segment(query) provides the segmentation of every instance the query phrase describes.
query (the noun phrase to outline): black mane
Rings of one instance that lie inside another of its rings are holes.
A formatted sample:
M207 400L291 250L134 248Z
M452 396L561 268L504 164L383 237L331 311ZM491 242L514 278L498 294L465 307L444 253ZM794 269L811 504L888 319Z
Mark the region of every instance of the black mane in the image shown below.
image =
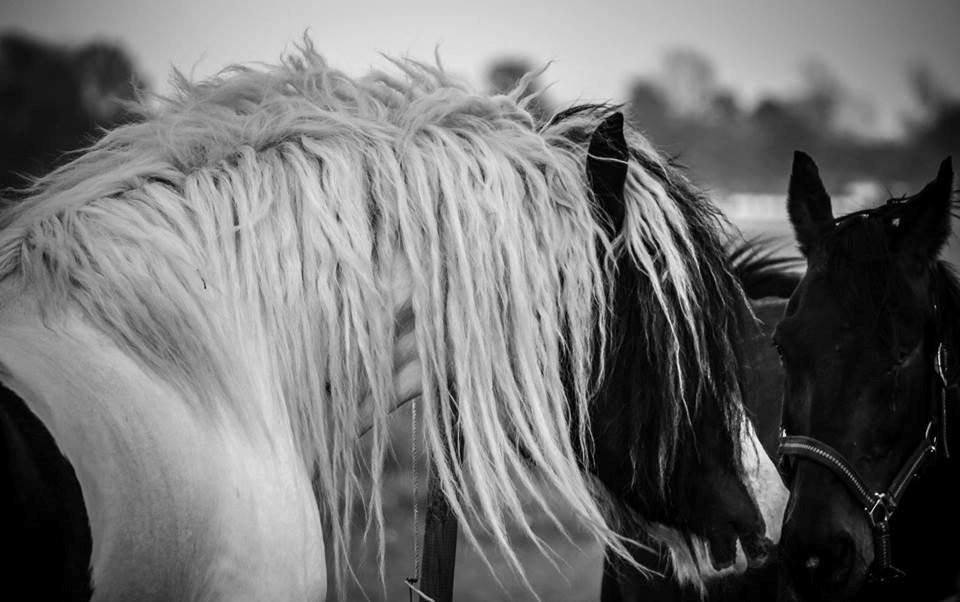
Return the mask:
M746 297L732 268L722 239L729 226L724 216L687 178L677 166L650 147L634 148L637 138L628 136L630 158L662 186L668 198L675 203L688 228L696 253L684 258L690 273L699 275L698 290L699 314L694 317L696 332L680 328L683 370L689 382L676 382L670 360L672 355L662 334L671 330L668 319L659 308L650 279L619 250L614 314L608 337L608 374L600 392L593 418L595 431L602 430L602 437L595 436L596 467L604 484L622 488L614 493L647 512L670 510L676 500L637 498L636 482L658 483L660 493L681 491L677 480L693 474L682 465L711 450L699 448L697 425L726 433L735 442L743 419L745 333L753 324ZM599 121L617 110L617 106L590 104L572 107L553 116L548 125L585 117L587 122ZM569 132L571 141L582 144L593 131L586 127ZM680 307L669 277L663 279L666 298ZM687 399L689 404L664 403L664 399ZM704 352L700 363L695 352L698 345ZM659 453L648 452L655 441ZM705 420L703 412L717 413ZM732 450L739 463L739 449Z
M801 257L779 255L774 239L762 237L754 237L729 246L727 253L732 271L739 281L750 299L759 299L770 297L785 299L789 298L802 278L801 270L803 266Z

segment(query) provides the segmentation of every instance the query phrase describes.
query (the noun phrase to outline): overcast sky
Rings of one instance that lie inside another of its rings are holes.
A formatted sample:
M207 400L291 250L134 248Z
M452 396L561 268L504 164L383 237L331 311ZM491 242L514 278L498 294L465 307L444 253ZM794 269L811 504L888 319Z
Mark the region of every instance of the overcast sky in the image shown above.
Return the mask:
M800 86L799 65L808 58L818 58L829 64L852 90L876 105L882 128L889 129L910 105L910 92L905 75L908 67L923 61L954 91L960 95L960 0L719 0L692 2L682 0L610 2L571 0L529 3L505 0L450 1L291 0L0 0L0 29L16 28L53 40L79 43L98 36L122 43L157 90L163 91L171 65L203 77L232 62L274 61L308 30L317 47L333 64L355 74L385 63L378 53L430 59L436 46L446 67L479 83L492 59L515 55L538 63L555 61L544 79L553 85L551 96L558 100L623 100L631 77L657 72L666 49L683 46L697 48L714 63L719 81L750 102L766 91L787 92Z

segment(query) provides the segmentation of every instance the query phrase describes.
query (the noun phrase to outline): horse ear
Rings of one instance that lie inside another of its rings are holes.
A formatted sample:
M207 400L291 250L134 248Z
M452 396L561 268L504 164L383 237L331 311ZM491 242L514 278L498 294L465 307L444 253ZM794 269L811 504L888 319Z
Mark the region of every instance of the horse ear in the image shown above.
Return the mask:
M622 113L616 112L609 115L594 131L589 145L586 168L589 183L602 211L612 227L612 233L621 231L625 214L624 188L628 171L628 150L623 131L624 119Z
M922 190L905 204L902 212L898 216L900 222L892 224L898 231L897 247L900 252L925 262L935 259L949 236L951 227L951 215L953 188L953 173L951 157L948 157L941 163L936 178L925 186Z
M827 193L821 180L817 166L809 155L800 151L795 151L789 184L787 204L788 215L794 229L796 239L803 254L807 256L820 236L833 226L833 217L830 197Z

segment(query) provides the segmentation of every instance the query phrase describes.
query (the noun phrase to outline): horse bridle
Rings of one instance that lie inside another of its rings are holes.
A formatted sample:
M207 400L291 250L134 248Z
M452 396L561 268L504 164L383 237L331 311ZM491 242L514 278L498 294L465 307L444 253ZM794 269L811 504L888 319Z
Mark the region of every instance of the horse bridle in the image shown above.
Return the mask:
M886 489L879 491L872 490L852 464L839 452L829 445L813 437L788 435L785 429L781 429L779 453L781 465L791 456L806 458L828 468L839 478L862 506L870 522L874 537L875 551L875 564L871 574L871 580L885 582L901 577L905 574L892 564L890 533L890 520L898 507L904 493L926 462L940 449L949 458L946 423L947 415L947 391L957 383L950 383L947 376L948 364L947 350L941 341L937 347L934 359L934 368L939 397L938 403L934 405L922 439Z

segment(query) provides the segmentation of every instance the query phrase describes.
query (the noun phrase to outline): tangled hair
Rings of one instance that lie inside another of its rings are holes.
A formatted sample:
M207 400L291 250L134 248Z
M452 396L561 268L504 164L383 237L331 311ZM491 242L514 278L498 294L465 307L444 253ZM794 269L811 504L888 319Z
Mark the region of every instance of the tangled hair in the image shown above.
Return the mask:
M179 390L196 413L217 420L236 420L253 437L294 438L306 471L314 475L323 522L332 533L333 558L342 584L355 500L366 499L368 528L383 532L381 484L394 386L398 314L411 313L421 373L423 423L429 457L467 537L476 544L474 524L486 529L516 570L523 572L507 534L513 526L543 549L522 506L528 499L560 526L542 492L548 484L596 540L626 555L621 538L608 527L593 484L576 450L590 449L589 403L604 373L616 252L625 253L648 282L650 323L663 329L648 334L663 362L665 389L656 397L668 424L655 454L667 471L683 417L714 379L699 308L710 271L697 262L702 228L690 233L692 209L672 199L656 154L637 133L627 133L635 158L629 165L625 227L614 240L603 227L584 171L589 133L605 115L604 110L580 111L541 126L516 94L487 97L475 94L436 67L396 60L399 76L375 72L357 80L329 67L308 43L299 55L264 71L236 66L201 84L177 78L177 91L154 109L143 107L142 121L113 130L86 153L39 182L28 199L0 214L0 277L18 276L44 300L46 312L73 305L122 349ZM373 400L370 455L360 457L361 399ZM361 476L367 470L372 484L365 499ZM462 436L461 459L453 448L457 428ZM289 431L270 429L278 414Z

